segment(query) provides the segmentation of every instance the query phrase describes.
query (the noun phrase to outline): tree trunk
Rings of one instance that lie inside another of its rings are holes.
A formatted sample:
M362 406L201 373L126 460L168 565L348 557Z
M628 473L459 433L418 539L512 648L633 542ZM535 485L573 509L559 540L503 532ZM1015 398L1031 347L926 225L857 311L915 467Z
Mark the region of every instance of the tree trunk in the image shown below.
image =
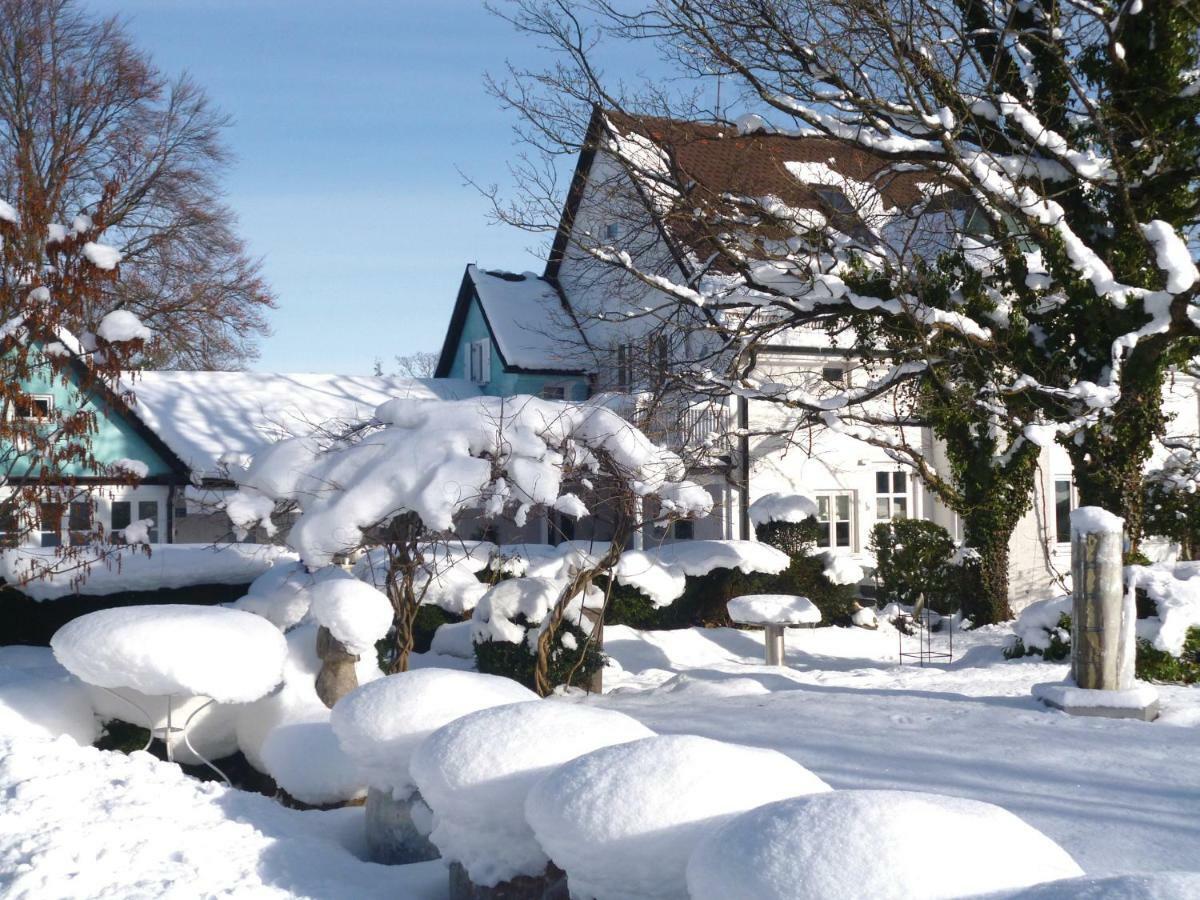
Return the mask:
M964 616L969 617L974 625L996 624L1013 618L1009 601L1009 543L1014 525L997 522L992 515L986 523L966 523L967 544L979 554L978 560L968 560L963 563L964 576L961 587L961 606Z

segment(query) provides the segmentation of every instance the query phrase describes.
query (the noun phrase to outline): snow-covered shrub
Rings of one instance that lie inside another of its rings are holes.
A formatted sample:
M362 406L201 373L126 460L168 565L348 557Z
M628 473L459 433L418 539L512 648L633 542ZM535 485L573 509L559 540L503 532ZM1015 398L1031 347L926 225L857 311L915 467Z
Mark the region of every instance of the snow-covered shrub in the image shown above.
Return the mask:
M573 623L568 622L559 627L548 661L548 681L555 686L587 687L596 673L604 669L605 657L597 644L584 629ZM536 671L537 657L530 649L529 635L536 637L538 629L519 616L513 621L526 629L526 638L516 642L512 642L490 638L472 644L476 668L480 672L511 679L532 690L536 688Z
M776 574L743 575L734 578L730 586L730 595L761 593L768 594L793 594L807 597L821 610L823 623L848 625L854 610L856 590L853 583L840 583L830 578L832 566L825 552L817 552L817 522L810 517L797 522L772 521L759 525L757 529L759 540L786 553L791 561L785 570Z
M1072 601L1070 595L1042 600L1030 604L1022 611L1013 625L1014 638L1004 651L1005 657L1011 659L1027 656L1041 656L1048 661L1059 661L1069 657Z
M652 736L653 732L632 718L618 712L548 699L485 710L460 718L435 732L413 754L410 772L421 793L433 811L434 828L430 836L446 860L461 863L475 884L489 886L521 876L541 876L549 860L525 819L525 799L536 782L559 765L596 749Z
M720 828L711 830L695 849L687 866L687 884L692 900L726 900L731 897L753 897L757 900L858 900L865 897L900 897L936 900L971 896L1082 875L1082 870L1059 845L1005 809L980 801L905 791L836 791L772 803L742 814Z
M695 844L731 816L775 800L829 790L829 786L798 763L777 751L736 745L690 735L671 735L651 738L597 750L560 767L535 786L525 805L525 815L543 850L555 864L566 871L573 896L598 898L686 898L685 869ZM724 896L754 896L753 892L736 890Z
M869 547L877 562L875 576L880 592L879 600L913 606L922 594L928 607L944 614L956 611L960 602L953 590L955 567L952 563L955 551L954 541L946 530L935 523L917 519L899 518L878 524L872 529Z

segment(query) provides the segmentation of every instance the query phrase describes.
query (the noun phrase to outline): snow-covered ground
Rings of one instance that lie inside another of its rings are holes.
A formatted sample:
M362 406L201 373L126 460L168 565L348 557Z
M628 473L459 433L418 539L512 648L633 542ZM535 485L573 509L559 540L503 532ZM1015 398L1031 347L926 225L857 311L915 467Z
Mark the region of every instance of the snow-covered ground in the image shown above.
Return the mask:
M999 804L1058 842L1088 874L1200 869L1200 688L1162 688L1163 714L1157 723L1075 718L1043 708L1029 696L1031 684L1063 678L1067 667L1032 658L1006 662L1000 652L1009 630L998 628L954 637L958 661L947 667L897 665L897 633L883 631L826 628L789 631L787 670L763 667L761 633L726 629L644 633L621 627L606 628L606 648L613 658L604 696L566 698L626 713L662 734L687 733L780 750L835 788L892 788L948 794ZM269 798L195 781L142 753L128 756L78 746L70 739L5 738L0 735L0 896L29 898L239 895L250 896L442 898L447 891L446 869L438 862L391 868L363 862L362 808L325 812L289 811ZM427 654L417 660L421 666L463 663ZM938 847L931 846L930 863L936 866Z

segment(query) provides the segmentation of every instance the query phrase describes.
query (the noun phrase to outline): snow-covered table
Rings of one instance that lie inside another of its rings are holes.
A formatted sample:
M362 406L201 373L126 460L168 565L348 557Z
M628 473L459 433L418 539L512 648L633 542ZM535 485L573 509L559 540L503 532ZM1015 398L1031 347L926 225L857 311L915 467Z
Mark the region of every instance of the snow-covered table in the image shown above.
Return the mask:
M198 713L213 703L247 703L265 696L280 684L288 647L282 633L266 619L246 612L220 607L180 605L156 605L105 609L72 620L55 634L50 642L58 662L84 682L109 690L131 689L145 695L167 698L166 726L158 729L152 716L127 696L116 694L144 713L151 729L147 749L155 736L163 739L169 760L173 761L175 742L181 738L190 751L225 778L224 774L198 753L188 740L187 727ZM193 711L182 726L175 726L171 717L173 700L180 697L208 697L207 702Z
M731 619L738 624L763 626L765 630L765 656L767 665L783 665L785 656L784 643L784 628L790 626L815 627L821 620L820 610L806 597L795 595L773 594L752 594L731 598L726 605Z

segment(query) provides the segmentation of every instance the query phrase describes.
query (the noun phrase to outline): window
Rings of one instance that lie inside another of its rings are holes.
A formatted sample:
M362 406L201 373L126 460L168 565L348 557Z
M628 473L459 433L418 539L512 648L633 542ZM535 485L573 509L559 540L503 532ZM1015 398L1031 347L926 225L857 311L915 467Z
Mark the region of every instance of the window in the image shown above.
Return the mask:
M61 531L63 512L61 504L55 503L39 503L39 519L40 547L57 547L61 545Z
M610 241L616 240L620 235L620 223L607 223L604 227L604 239Z
M83 546L89 543L92 537L93 521L93 507L91 501L71 501L68 510L68 522L69 542L71 546Z
M852 547L852 528L853 496L848 492L817 497L818 513L818 534L817 547L829 547L848 548Z
M625 343L616 346L616 381L618 388L625 390L630 389L632 382L632 345Z
M670 355L668 342L665 336L659 335L649 338L648 350L650 362L650 382L660 387L666 380L669 370Z
M20 537L20 522L15 508L7 502L0 512L0 547L16 547Z
M694 522L690 520L679 520L674 523L673 530L673 535L676 540L693 540L695 531Z
M894 518L903 518L908 516L908 485L906 472L900 471L883 471L876 473L876 519L882 521Z
M112 501L110 512L110 534L114 543L124 543L123 529L130 525L132 520L131 510L133 505L128 501Z
M54 407L54 398L50 395L33 394L20 397L15 404L16 416L22 419L36 421L48 419L53 411Z
M555 400L566 400L566 389L564 385L557 385L547 384L542 387L541 393L542 399Z
M846 377L846 373L844 368L839 366L827 366L822 368L822 378L829 383L841 386L845 385Z
M1070 514L1074 506L1073 498L1072 481L1068 478L1056 478L1054 483L1055 505L1055 526L1056 542L1060 544L1069 544L1071 540L1071 529Z
M138 506L138 520L144 520L149 519L153 523L148 532L148 542L154 544L159 542L159 534L157 526L159 515L157 501L139 501Z
M469 343L469 379L476 384L487 384L490 380L490 343L488 339L482 339Z

